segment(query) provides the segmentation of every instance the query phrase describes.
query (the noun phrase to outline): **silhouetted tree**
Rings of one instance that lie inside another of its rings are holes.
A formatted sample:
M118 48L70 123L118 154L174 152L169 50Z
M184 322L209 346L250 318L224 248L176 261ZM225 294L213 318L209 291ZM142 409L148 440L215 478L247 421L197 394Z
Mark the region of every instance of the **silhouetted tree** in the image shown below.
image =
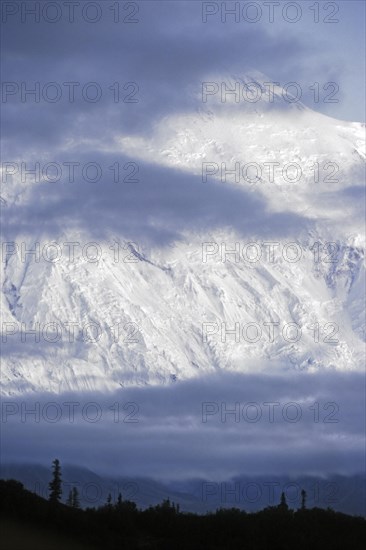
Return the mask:
M301 491L301 509L304 510L306 509L306 502L307 494L305 490L303 488Z
M70 490L68 496L67 500L66 501L66 505L70 506L71 508L73 504L73 494L72 490Z
M73 487L72 490L70 490L66 503L69 506L73 508L80 508L80 504L79 495L78 491L76 487Z
M49 490L50 492L49 497L49 501L53 503L59 503L61 498L62 493L62 489L61 485L62 481L61 476L61 469L59 460L55 459L52 464L53 464L53 478L49 485Z
M76 487L73 487L72 494L72 507L75 508L80 508L80 504L79 495L78 491Z
M288 507L285 495L284 491L283 493L282 491L281 496L279 507L281 510L286 511L288 510Z

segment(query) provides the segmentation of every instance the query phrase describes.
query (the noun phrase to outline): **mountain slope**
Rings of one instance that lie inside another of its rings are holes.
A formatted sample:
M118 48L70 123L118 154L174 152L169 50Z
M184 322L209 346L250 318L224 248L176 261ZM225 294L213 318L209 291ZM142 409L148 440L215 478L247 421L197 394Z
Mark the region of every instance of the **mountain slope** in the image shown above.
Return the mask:
M273 104L265 94L259 103L224 103L218 98L203 104L198 95L192 112L164 117L149 137L116 136L114 151L138 161L151 176L140 186L125 188L126 205L120 214L134 221L124 230L108 230L97 240L93 234L94 226L103 227L103 221L90 219L90 227L71 224L55 203L55 193L43 182L32 188L43 208L57 213L52 233L43 223L37 227L29 189L13 176L13 185L6 189L2 241L17 244L17 249L6 243L2 250L2 392L8 395L35 391L112 390L120 386L168 383L222 369L243 372L261 369L362 369L365 331L363 291L365 278L363 209L364 159L364 126L338 121L282 99L281 89L277 89ZM87 204L83 196L64 191L66 208L75 200L75 219L91 204L102 210L104 199L90 193ZM159 229L168 224L169 239L153 242L147 237ZM120 200L115 186L106 186L105 194L112 203ZM39 246L39 256L24 255L22 247L29 249ZM49 243L57 243L62 252L55 260ZM73 259L64 243L78 242ZM134 240L136 228L145 228L146 235ZM99 248L82 249L90 241L96 242ZM159 188L159 174L167 178L165 186ZM119 212L111 210L106 214L113 220ZM238 77L225 80L232 87ZM275 162L272 177L268 163ZM299 166L301 177L293 181ZM225 169L235 173L225 177Z

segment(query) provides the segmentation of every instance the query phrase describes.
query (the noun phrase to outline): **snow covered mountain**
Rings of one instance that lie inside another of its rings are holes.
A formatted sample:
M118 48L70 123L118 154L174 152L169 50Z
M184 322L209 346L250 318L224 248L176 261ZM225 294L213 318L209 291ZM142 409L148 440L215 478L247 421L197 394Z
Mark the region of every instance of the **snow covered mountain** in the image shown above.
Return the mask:
M39 391L63 391L112 390L121 386L170 383L223 369L244 372L273 369L362 369L365 337L364 298L365 278L364 185L365 163L365 125L334 120L305 107L300 101L291 101L284 88L264 86L264 78L250 76L206 79L206 87L191 88L192 110L166 115L145 136L117 135L107 153L126 158L150 178L123 188L125 201L120 213L130 222L123 227L111 224L119 212L109 208L111 227L96 236L105 219L95 217L107 201L120 201L121 186L107 185L97 200L91 185L84 195L70 187L60 192L47 182L36 182L31 189L15 174L2 192L2 370L2 393L8 395ZM75 222L87 208L91 206L90 227ZM254 102L246 87L252 82L261 99ZM161 240L147 238L159 230L166 232ZM222 93L237 86L241 96ZM45 212L48 222L38 223ZM25 254L33 247L35 255Z

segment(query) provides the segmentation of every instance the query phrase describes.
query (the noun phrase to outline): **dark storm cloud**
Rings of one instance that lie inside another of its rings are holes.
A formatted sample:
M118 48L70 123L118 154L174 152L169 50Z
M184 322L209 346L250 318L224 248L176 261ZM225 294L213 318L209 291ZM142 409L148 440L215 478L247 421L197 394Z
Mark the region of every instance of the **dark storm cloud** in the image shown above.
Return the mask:
M104 169L105 177L95 184L76 178L74 183L42 183L35 185L29 182L28 200L19 205L14 204L4 208L7 222L4 226L4 234L7 240L16 240L18 234L28 234L30 238L38 236L41 231L46 238L55 238L64 228L87 231L94 239L103 240L114 234L151 244L164 245L179 237L183 231L204 231L220 228L232 227L243 235L256 235L262 237L284 237L310 224L306 217L290 213L273 213L267 210L265 202L250 192L219 181L202 182L202 177L139 162L138 183L113 183L113 173L108 169L116 160L116 156L99 154L91 156L78 154L75 158L84 166L91 159ZM121 166L132 159L119 156L118 160Z
M3 399L3 427L4 463L26 455L28 460L48 464L51 458L57 456L64 462L77 463L110 475L146 476L164 479L199 477L210 477L218 481L236 475L320 475L332 473L349 474L361 472L363 468L364 418L359 405L363 398L363 374L323 373L294 375L290 376L221 374L207 379L198 379L165 387L133 388L105 395L97 394L73 394L33 396ZM71 406L64 403L75 403L74 414L70 414ZM39 423L35 413L25 411L36 411L39 402ZM273 404L273 417L271 422L269 402ZM229 413L236 408L240 413L238 417ZM258 413L262 414L256 422L252 422ZM59 421L52 422L59 411Z
M62 87L63 95L59 102L37 104L28 96L26 103L21 103L18 95L10 96L4 108L4 131L10 140L9 154L24 154L31 138L33 147L59 146L66 137L96 133L101 140L117 132L145 133L157 119L166 114L191 108L192 101L185 91L190 83L198 85L211 71L224 74L237 70L242 73L252 68L258 69L265 73L281 60L280 66L293 65L307 49L291 34L274 37L269 35L265 27L257 25L234 28L220 24L206 25L201 22L201 2L142 2L140 9L140 23L120 26L105 19L94 25L88 24L77 17L74 24L60 22L54 25L44 23L17 25L10 20L4 27L4 42L6 46L4 54L3 81L8 82L24 82L30 90L37 81L42 85L54 81ZM64 99L69 96L63 82L80 82L80 91L84 83L98 82L104 94L99 102L91 104L81 99L72 104ZM122 84L132 81L139 85L138 105L114 103L109 88L116 80ZM12 108L14 101L18 110L16 119Z

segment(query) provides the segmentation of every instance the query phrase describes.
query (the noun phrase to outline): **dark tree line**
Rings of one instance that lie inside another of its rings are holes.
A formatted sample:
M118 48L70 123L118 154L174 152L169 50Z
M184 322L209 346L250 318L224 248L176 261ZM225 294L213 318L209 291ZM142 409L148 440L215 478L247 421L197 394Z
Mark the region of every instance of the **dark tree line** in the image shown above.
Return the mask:
M145 510L139 510L134 502L124 499L120 493L116 501L109 494L105 505L98 508L80 509L78 492L75 487L70 491L66 504L61 503L61 469L59 461L55 460L53 464L52 479L49 485L50 492L48 501L25 489L21 483L13 480L0 480L0 516L2 523L7 521L16 522L19 533L28 526L46 531L59 542L61 536L68 536L72 543L71 548L110 550L285 550L319 550L343 550L347 548L354 550L363 549L366 538L366 519L319 508L306 509L306 491L301 492L301 507L297 510L290 510L283 492L278 506L271 506L255 513L250 513L234 508L222 508L204 515L182 512L177 504L167 499L157 506L151 506ZM37 548L30 545L28 537L23 548ZM13 547L8 540L7 548ZM69 543L62 547L69 549Z

